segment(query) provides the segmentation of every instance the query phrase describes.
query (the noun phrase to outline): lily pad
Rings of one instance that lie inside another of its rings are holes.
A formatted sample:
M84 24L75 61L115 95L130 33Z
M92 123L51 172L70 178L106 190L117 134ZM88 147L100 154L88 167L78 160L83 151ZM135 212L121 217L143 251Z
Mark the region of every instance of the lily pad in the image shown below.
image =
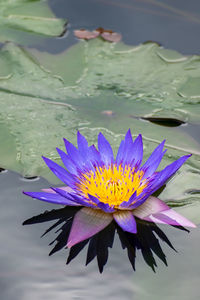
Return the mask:
M101 95L106 91L111 91L114 96L124 102L126 98L131 103L135 103L136 106L143 102L143 110L145 106L145 111L139 111L139 115L149 114L154 115L159 109L159 115L174 114L182 120L193 121L199 119L200 104L197 112L189 113L184 108L187 104L191 105L200 103L200 95L198 87L200 72L200 61L199 56L184 56L174 51L165 49L154 43L143 44L135 47L131 47L122 43L112 44L104 42L100 39L96 39L88 42L81 42L74 46L70 49L58 56L53 56L47 53L41 53L34 51L34 53L38 58L47 68L63 78L67 86L67 93L71 95L74 99L82 97L90 98L92 103L92 98ZM188 87L188 92L182 89L186 84ZM72 76L72 68L74 81L68 79ZM66 62L61 66L60 60ZM52 64L52 60L56 60L56 64ZM77 56L79 62L77 64Z
M76 145L76 133L78 129L85 135L90 144L96 143L98 132L101 131L108 138L116 152L121 139L127 129L131 128L133 134L143 133L145 160L161 140L166 139L167 153L160 167L161 168L183 155L193 152L193 155L169 183L162 193L160 197L168 203L184 211L185 216L194 209L196 222L200 220L195 211L195 207L200 206L200 196L197 185L200 179L200 154L199 143L183 129L185 125L174 127L161 126L143 119L150 116L178 119L185 123L199 123L199 100L190 92L187 97L182 97L179 92L186 81L200 77L199 60L197 56L180 58L177 53L169 55L169 51L165 52L156 44L147 44L136 47L130 47L123 44L112 44L98 40L87 42L81 42L62 54L54 56L46 53L41 53L32 50L34 56L25 50L10 43L4 46L0 52L0 138L1 142L0 157L0 166L20 172L24 176L44 176L57 185L57 178L50 173L41 159L41 154L60 162L57 152L56 147L64 149L62 138L65 137Z
M11 41L19 41L21 38L21 32L26 33L26 32L40 35L45 36L57 36L61 35L64 30L64 26L66 22L66 20L55 18L48 5L47 1L35 0L0 0L0 42Z

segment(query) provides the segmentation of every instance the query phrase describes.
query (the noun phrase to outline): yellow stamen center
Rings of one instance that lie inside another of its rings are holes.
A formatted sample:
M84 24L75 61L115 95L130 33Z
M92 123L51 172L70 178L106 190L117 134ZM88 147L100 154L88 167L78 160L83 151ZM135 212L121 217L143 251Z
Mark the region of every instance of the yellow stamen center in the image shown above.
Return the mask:
M95 169L95 172L91 171L82 175L78 184L77 183L77 187L80 192L84 197L88 198L88 194L97 197L101 202L106 203L117 208L124 201L128 201L134 192L136 192L137 196L141 194L144 189L147 185L146 179L142 180L144 172L140 170L135 172L134 168L132 168L127 164L124 168L120 165L117 167L114 163L108 167L99 167Z

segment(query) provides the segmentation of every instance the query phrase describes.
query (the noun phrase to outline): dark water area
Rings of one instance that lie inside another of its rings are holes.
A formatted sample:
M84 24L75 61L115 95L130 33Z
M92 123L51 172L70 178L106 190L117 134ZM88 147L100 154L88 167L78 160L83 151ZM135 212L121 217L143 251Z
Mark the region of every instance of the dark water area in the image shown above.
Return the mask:
M160 240L160 243L167 260L168 267L156 256L157 267L155 274L144 260L141 250L137 252L136 261L136 272L134 272L128 258L126 250L122 249L118 235L115 235L114 247L109 250L109 257L103 273L99 274L96 258L87 267L85 264L87 252L85 248L70 264L66 265L68 250L63 249L52 256L47 255L53 247L47 245L56 238L55 230L51 231L46 237L40 238L43 233L52 223L50 222L27 226L22 226L23 221L46 210L57 209L58 207L54 205L31 199L22 194L22 190L31 191L38 191L42 188L49 188L49 183L42 178L28 179L23 179L20 175L10 171L2 171L0 175L0 206L0 239L1 243L0 256L0 300L53 299L59 300L74 299L104 299L165 300L195 300L199 298L199 286L200 274L199 251L200 245L199 228L193 229L188 233L169 226L160 226L178 252L173 250ZM100 26L121 33L123 42L132 45L136 45L150 40L155 41L167 48L173 49L185 54L200 54L200 41L199 37L200 27L200 2L195 0L187 1L177 0L157 1L129 0L125 1L111 0L49 0L49 5L57 17L66 18L69 22L66 33L62 37L45 39L41 44L33 45L37 49L54 53L60 53L78 41L73 34L73 30L81 28L92 30ZM185 124L180 126L182 130L189 132L196 140L200 142L199 125L191 124Z
M63 51L68 47L75 42L73 34L73 30L83 28L91 30L101 27L121 33L123 42L132 45L136 45L148 41L153 41L157 42L166 48L172 49L188 55L200 53L200 41L198 37L200 30L200 2L195 0L187 1L178 0L174 1L168 0L161 1L139 0L127 0L123 1L117 0L89 0L85 1L81 0L50 0L49 4L57 17L65 18L69 21L67 33L62 38L58 38L55 43L54 38L41 47L46 50L55 53Z

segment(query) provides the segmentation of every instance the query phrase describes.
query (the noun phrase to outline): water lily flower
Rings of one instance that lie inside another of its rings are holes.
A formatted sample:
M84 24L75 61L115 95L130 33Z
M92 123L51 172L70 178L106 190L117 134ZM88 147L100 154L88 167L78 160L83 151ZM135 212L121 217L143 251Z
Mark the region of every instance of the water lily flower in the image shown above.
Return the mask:
M105 228L114 220L123 230L134 234L137 233L137 226L135 217L151 222L181 226L197 227L194 224L173 210L162 201L151 195L157 190L174 174L191 155L185 155L164 168L162 171L156 171L166 151L164 149L164 141L156 147L146 162L142 166L143 150L142 136L139 134L137 138L133 141L130 128L121 142L115 159L111 146L102 133L98 134L98 149L93 145L89 146L85 137L78 132L77 137L78 149L65 138L64 141L67 153L57 148L57 150L66 169L56 163L48 158L43 157L44 161L50 169L66 186L57 188L55 187L37 192L23 192L27 195L40 200L63 205L80 207L74 217L67 244L68 248L84 240L89 238Z

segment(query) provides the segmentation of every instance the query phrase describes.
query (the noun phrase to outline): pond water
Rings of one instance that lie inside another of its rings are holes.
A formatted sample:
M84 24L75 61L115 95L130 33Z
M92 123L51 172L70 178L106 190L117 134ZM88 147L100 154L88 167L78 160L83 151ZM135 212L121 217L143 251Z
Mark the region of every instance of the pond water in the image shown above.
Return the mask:
M49 258L48 254L52 248L47 246L56 236L54 230L45 237L39 239L43 232L53 223L51 222L30 226L22 226L23 221L32 216L57 207L53 205L33 200L22 195L22 190L38 190L49 186L48 182L42 179L34 181L24 179L16 173L9 171L0 174L1 204L0 222L1 226L0 236L1 244L0 256L1 260L0 280L1 284L1 299L9 300L16 299L23 300L28 299L56 299L60 300L67 299L100 299L104 297L108 299L170 299L198 299L199 292L198 288L199 276L199 228L191 230L190 234L172 227L159 226L167 236L177 252L168 247L164 242L160 243L167 260L168 268L160 259L155 256L157 264L156 273L146 264L140 251L137 252L136 263L136 272L134 272L127 256L126 250L122 250L118 237L116 234L113 248L109 250L109 257L103 273L99 273L96 259L85 267L86 255L86 250L81 251L77 257L69 264L65 265L67 258L68 252L65 248Z
M159 226L177 251L176 252L160 239L160 244L166 257L168 267L155 255L157 266L155 274L144 260L141 250L137 252L136 263L136 272L134 272L128 258L126 250L122 249L118 235L116 233L113 247L109 251L109 257L103 273L99 273L97 263L95 259L85 267L87 250L83 249L75 259L65 266L69 250L63 249L52 256L47 256L52 247L47 245L56 238L55 229L40 240L40 235L52 224L51 222L30 226L21 226L24 220L48 210L56 208L56 206L31 199L22 194L22 190L31 191L49 187L49 183L42 178L30 179L24 179L19 174L9 171L2 171L0 175L0 201L1 205L0 216L0 238L1 242L0 255L0 299L5 300L46 299L50 300L79 299L128 299L141 300L149 299L196 300L199 296L199 251L200 245L199 228L193 229L189 233L169 226ZM59 38L44 39L41 43L32 44L31 47L57 54L77 42L73 35L73 29L84 28L92 30L100 26L121 33L125 43L135 45L150 40L160 43L167 48L173 49L185 54L199 54L200 44L199 36L200 22L197 14L200 10L200 2L194 1L150 1L86 0L50 0L49 5L57 16L69 19L68 31L63 37ZM199 125L190 124L180 129L189 132L200 143Z

